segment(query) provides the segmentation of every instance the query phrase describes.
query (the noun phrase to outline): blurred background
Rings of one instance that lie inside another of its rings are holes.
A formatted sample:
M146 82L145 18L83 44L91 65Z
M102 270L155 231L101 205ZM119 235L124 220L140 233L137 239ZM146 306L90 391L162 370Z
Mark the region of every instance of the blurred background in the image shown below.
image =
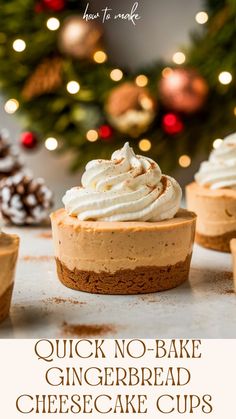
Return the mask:
M161 62L167 62L179 66L185 62L184 48L192 42L190 34L194 32L201 36L205 29L204 25L207 21L205 10L205 4L200 0L180 0L176 1L168 0L139 0L137 10L141 18L136 21L136 25L124 20L111 20L102 25L106 42L106 52L113 69L124 68L127 73L135 74L143 68L145 73L146 67L155 65L158 60L158 67ZM48 184L52 189L56 198L56 206L60 205L61 198L65 190L74 185L79 184L81 171L86 159L87 154L83 154L83 144L81 140L81 153L77 159L82 161L77 164L78 170L72 174L68 170L74 151L74 140L68 140L72 146L58 155L53 142L42 143L36 147L27 146L28 136L23 141L19 140L25 128L24 118L18 118L18 110L8 101L16 98L13 94L9 80L8 84L3 82L0 85L0 122L1 128L7 128L10 134L10 138L21 147L21 151L28 167L33 170L35 176L43 176ZM180 151L176 165L171 165L171 174L177 177L182 185L190 181L200 162L208 154L205 148L199 146L199 151L190 158L187 153ZM54 18L60 22L60 13L64 13L68 3L61 0L35 2L35 12L38 26L42 20L47 21ZM91 13L108 6L126 12L130 11L135 2L128 0L90 0L90 6ZM150 145L144 142L138 151L142 154L140 150L151 156L176 153L172 146L155 151L152 139ZM21 32L19 32L19 38L25 39L30 31L30 20L20 21ZM50 31L56 34L57 21L51 20L51 29L45 25L41 30L46 36ZM97 156L92 157L99 157L99 150L106 148L106 143L95 142L89 146L95 147ZM42 105L41 99L36 96L34 100L34 106L39 106L42 114L47 113L47 108ZM38 119L35 112L34 120L30 122L30 132L38 132ZM118 118L115 111L110 120L112 129L117 129ZM25 5L29 0L2 2L2 4L7 3L20 7ZM175 121L178 135L181 139L182 131L177 129L186 123L183 115L183 121ZM121 130L120 135L124 140L131 135L131 144L136 141L132 135ZM76 14L76 1L69 3L73 6L68 15ZM14 28L9 29L18 39L17 24ZM211 146L217 137L214 132L209 140ZM77 132L73 130L73 139L81 135L79 127ZM102 122L103 132L105 140L107 123ZM142 87L146 84L141 79L135 84ZM6 16L13 16L13 12L10 6ZM165 118L164 110L160 110L160 118ZM47 106L50 106L51 96L47 96ZM29 102L25 111L26 113L31 111ZM148 130L143 135L144 139L148 139ZM150 81L153 77L153 70L150 70ZM193 120L193 124L199 125L199 120ZM18 14L18 19L23 19L23 15ZM6 61L2 52L1 61ZM175 117L179 115L177 108L177 114L169 114ZM88 71L81 65L81 71ZM117 143L118 147L122 141L120 138ZM14 68L10 67L10 72L14 73ZM155 135L150 132L150 136L155 139ZM113 142L111 149L117 148ZM18 57L21 52L19 43ZM28 56L25 62L29 65ZM4 32L4 25L0 30ZM0 78L4 79L3 72ZM108 85L103 88L108 90ZM21 100L17 98L17 104ZM164 104L168 111L168 105ZM138 146L141 137L137 141ZM72 71L72 81L74 76ZM153 86L152 81L149 86ZM17 84L15 79L13 83Z

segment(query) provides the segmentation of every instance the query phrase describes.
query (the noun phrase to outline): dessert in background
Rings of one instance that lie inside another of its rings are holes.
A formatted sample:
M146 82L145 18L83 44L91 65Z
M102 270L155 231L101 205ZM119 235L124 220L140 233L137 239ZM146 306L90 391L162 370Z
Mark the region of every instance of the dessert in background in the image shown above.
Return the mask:
M232 239L230 243L230 247L232 255L233 261L233 270L234 286L234 290L236 294L236 239Z
M192 211L195 211L197 215L196 242L207 248L213 249L226 252L230 252L230 240L236 237L236 132L226 137L219 147L210 153L209 160L202 163L199 170L195 176L195 181L186 187L187 208Z
M186 210L179 209L182 194L180 186L175 179L162 174L158 164L148 157L136 155L127 142L122 149L114 152L110 160L93 160L87 164L85 172L82 177L82 186L73 188L65 193L63 200L66 209L60 209L51 215L52 227L58 275L62 283L71 288L94 293L119 294L134 294L160 291L172 288L184 282L188 277L195 231L195 214Z
M2 321L8 316L10 308L13 288L14 284L14 279L15 269L17 260L19 245L19 240L18 236L14 235L10 235L2 232L0 227L0 321Z

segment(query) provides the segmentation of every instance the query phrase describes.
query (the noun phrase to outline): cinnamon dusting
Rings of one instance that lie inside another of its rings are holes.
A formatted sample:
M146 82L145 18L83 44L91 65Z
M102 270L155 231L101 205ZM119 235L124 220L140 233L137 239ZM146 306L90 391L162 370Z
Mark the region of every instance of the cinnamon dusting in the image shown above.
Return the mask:
M36 237L40 238L51 239L52 237L52 233L50 232L43 232L37 235L39 236Z
M23 256L22 255L21 260L28 262L28 261L45 262L53 260L55 258L52 256L47 256L45 255L39 256L25 255L27 256Z
M124 158L119 158L121 159L116 159L115 161L115 165L117 165L123 162L121 161L124 161Z
M226 290L222 293L225 294L235 294L236 296L236 292L232 289L228 290Z
M116 332L114 326L107 324L100 324L102 325L94 324L69 324L65 322L63 324L62 331L63 335L79 337L86 337L103 336L103 335Z

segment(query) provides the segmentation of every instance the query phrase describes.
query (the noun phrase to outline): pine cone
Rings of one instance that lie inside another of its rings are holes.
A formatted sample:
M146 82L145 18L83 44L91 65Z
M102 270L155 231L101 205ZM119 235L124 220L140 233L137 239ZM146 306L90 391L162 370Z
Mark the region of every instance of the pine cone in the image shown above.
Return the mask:
M55 57L51 59L46 59L38 65L31 75L27 80L23 88L22 93L23 98L28 101L38 96L49 93L54 92L61 85L62 81L62 61L60 57Z
M6 177L14 175L16 173L22 168L23 164L21 159L19 155L19 151L17 147L11 143L7 131L3 130L0 134L0 180Z
M17 225L29 225L38 224L47 219L49 210L52 206L52 192L45 184L44 180L41 178L34 179L30 176L23 173L19 173L14 176L5 179L0 182L0 208L3 218Z

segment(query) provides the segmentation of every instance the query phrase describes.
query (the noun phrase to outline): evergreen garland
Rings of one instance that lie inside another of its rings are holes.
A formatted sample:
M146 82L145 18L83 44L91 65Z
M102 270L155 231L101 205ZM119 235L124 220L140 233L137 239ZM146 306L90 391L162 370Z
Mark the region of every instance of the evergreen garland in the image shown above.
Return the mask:
M210 18L202 33L192 33L191 44L185 52L187 60L181 67L196 69L205 79L209 87L208 98L201 110L192 114L177 114L182 120L184 129L175 134L167 134L163 128L163 116L172 110L163 106L158 88L158 82L162 77L162 69L168 66L174 68L171 63L158 62L132 73L122 69L124 76L118 83L110 79L110 72L114 67L110 61L100 64L88 59L76 59L68 55L63 54L58 46L58 35L60 30L51 31L46 28L46 22L51 17L57 17L62 25L67 17L82 13L87 2L75 0L65 0L65 7L58 11L38 7L44 0L0 0L0 60L0 88L4 93L6 99L13 98L19 102L17 113L21 117L22 129L36 131L42 141L51 136L60 140L60 151L70 150L73 154L72 168L77 169L89 160L98 156L104 158L108 157L114 149L121 147L125 140L129 140L137 153L140 138L147 138L153 143L149 154L156 159L164 171L169 171L177 167L179 157L185 153L191 157L198 151L208 152L211 148L213 140L226 135L235 130L236 126L236 24L236 0L208 0L206 6ZM145 132L135 138L123 134L113 127L112 138L101 138L92 143L86 140L86 132L91 129L99 130L102 125L111 125L105 109L106 99L113 88L127 81L133 81L138 74L145 74L149 81L147 88L157 100L158 106L156 116ZM229 71L234 79L228 86L219 83L218 76L221 71ZM81 88L78 93L72 95L65 89L69 80L78 80ZM18 37L26 42L26 49L18 54L12 47L13 43ZM55 78L50 70L50 61L55 67ZM42 94L36 92L42 89Z

